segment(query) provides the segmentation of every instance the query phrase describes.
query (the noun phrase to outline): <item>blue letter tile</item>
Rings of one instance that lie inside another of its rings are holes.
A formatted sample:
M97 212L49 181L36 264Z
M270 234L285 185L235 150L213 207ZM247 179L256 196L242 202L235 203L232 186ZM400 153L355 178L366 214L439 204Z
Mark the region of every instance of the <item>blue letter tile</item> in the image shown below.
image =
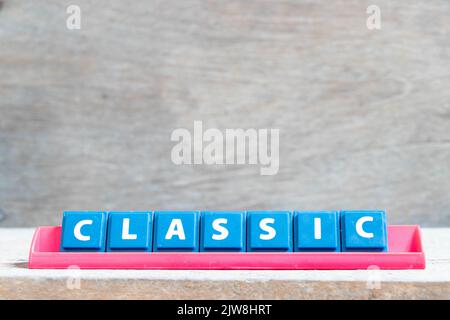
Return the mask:
M107 212L89 212L67 211L63 213L61 241L61 251L92 251L96 252L105 251L107 223Z
M342 251L355 251L359 252L376 251L387 251L387 237L386 216L384 211L341 211L341 226L342 232L341 236L342 246Z
M295 212L294 223L294 251L315 251L319 252L324 251L340 251L340 231L339 216L338 212L320 211L315 212Z
M239 212L201 212L201 236L200 251L236 251L240 252L245 251L245 245L246 239L245 235L246 231L246 225L245 212Z
M154 240L153 251L191 252L195 251L199 251L199 213L194 211L177 212L175 211L169 211L165 212L155 212L154 220Z
M152 220L152 212L109 212L108 225L107 251L152 251L152 231L153 227Z
M247 251L293 251L293 236L292 213L288 211L249 211L247 214Z

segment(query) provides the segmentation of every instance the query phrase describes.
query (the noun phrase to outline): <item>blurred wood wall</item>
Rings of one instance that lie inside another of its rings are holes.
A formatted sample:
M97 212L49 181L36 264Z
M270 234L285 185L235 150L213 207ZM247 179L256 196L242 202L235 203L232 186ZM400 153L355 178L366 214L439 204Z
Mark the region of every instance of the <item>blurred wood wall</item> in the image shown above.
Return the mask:
M405 1L263 1L170 1L2 0L0 17L0 226L27 226L59 224L62 210L241 209L342 209L375 208L386 209L391 223L450 226L450 4L449 0ZM172 163L170 135L174 129L182 127L192 130L194 120L201 120L206 128L278 128L280 132L280 167L277 175L261 177L258 165L205 166L177 166ZM66 7L75 3L81 7L81 30L68 30ZM372 3L381 8L381 30L368 30L366 9Z

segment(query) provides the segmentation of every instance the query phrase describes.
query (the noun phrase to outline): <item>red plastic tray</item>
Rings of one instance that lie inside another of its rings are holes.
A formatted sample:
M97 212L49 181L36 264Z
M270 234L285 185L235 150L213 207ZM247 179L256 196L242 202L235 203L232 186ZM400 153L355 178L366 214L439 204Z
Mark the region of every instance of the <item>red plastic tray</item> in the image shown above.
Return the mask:
M29 256L29 269L63 269L76 266L82 269L196 269L273 270L314 270L363 269L373 268L386 269L425 269L425 257L422 248L420 226L388 226L388 238L389 252L366 253L362 252L314 252L270 253L272 252L212 253L201 252L179 253L132 252L60 252L61 227L38 227L34 235Z

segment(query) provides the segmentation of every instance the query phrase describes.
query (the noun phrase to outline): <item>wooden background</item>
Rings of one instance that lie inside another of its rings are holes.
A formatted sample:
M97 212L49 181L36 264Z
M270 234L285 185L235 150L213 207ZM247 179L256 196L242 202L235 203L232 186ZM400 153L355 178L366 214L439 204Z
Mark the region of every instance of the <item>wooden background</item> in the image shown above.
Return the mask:
M385 208L391 223L420 224L427 226L450 226L450 0L360 1L235 1L172 1L0 0L0 226L29 226L59 224L62 210L211 209L332 209ZM192 130L193 120L202 120L205 127L228 128L280 128L280 170L276 176L260 176L258 166L176 166L170 160L170 133L181 126ZM66 29L66 7L71 4L80 5L82 12L82 30ZM366 29L366 7L376 3L381 9L382 29L373 31Z

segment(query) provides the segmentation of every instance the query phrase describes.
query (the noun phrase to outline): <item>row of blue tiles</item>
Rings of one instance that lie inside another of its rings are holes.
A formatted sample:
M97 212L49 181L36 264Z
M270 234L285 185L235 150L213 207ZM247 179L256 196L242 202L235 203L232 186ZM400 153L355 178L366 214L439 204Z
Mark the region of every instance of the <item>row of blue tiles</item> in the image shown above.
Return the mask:
M386 215L384 211L328 211L306 212L274 211L200 212L192 211L180 212L176 211L158 212L82 212L70 211L63 213L61 251L173 251L177 252L214 251L234 251L238 252L249 251L278 251L282 252L299 251L387 251Z

